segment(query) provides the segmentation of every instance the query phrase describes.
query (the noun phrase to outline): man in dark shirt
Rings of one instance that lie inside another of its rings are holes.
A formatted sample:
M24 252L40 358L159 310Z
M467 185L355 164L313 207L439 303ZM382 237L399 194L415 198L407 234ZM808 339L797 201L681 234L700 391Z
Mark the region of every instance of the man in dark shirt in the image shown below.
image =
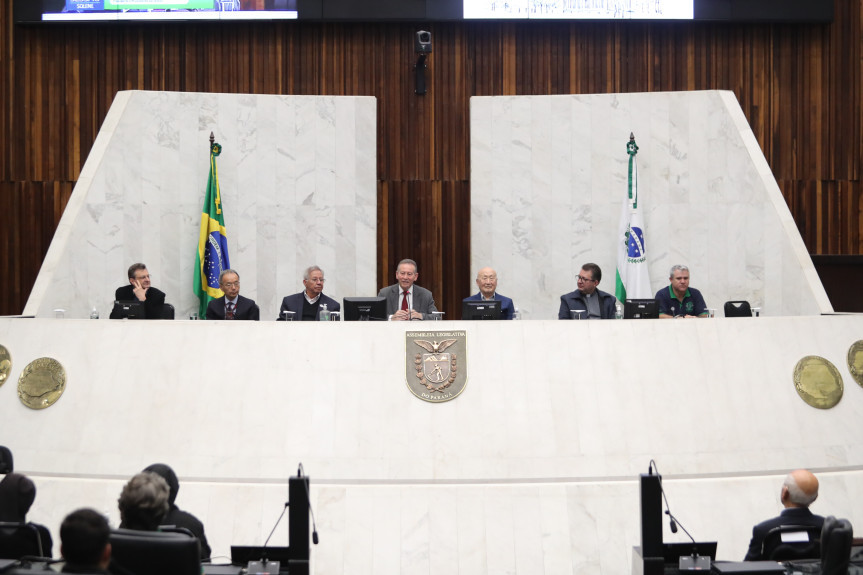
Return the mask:
M83 508L70 513L63 521L60 528L61 546L61 553L66 562L62 572L67 573L79 573L98 574L107 573L111 558L110 529L107 519L93 509Z
M134 302L139 301L144 303L144 318L131 318L132 319L162 319L163 307L165 300L165 294L152 286L149 273L144 263L136 263L128 268L129 285L122 286L115 291L115 301L124 302ZM110 319L123 319L122 315L116 308L110 315Z
M688 267L681 265L676 265L671 268L669 277L670 285L658 291L655 297L657 303L659 319L675 318L688 318L707 317L708 313L704 299L699 290L689 287L690 274Z
M820 528L823 526L824 518L811 512L808 507L817 499L819 484L817 479L809 470L799 469L788 474L785 479L780 494L780 500L785 508L779 516L765 521L754 526L752 538L744 561L755 561L769 559L762 556L762 548L765 536L773 528L784 525L793 525L812 526Z
M616 299L613 295L597 289L600 282L602 273L600 267L594 263L586 263L582 267L577 278L577 290L561 296L561 303L558 318L562 320L574 319L574 314L579 319L614 319L616 308Z
M328 311L340 311L340 306L338 302L322 293L324 286L324 273L319 266L313 265L304 272L303 280L304 290L296 294L284 297L280 309L278 321L283 321L287 319L286 312L294 312L293 320L306 321L314 321L319 319L319 313L322 304L326 304Z
M193 515L178 508L175 502L179 489L179 482L176 474L172 468L165 464L152 464L143 471L157 474L165 480L169 488L169 510L161 521L161 526L173 526L187 529L200 541L201 560L209 560L211 555L211 549L207 541L202 522Z

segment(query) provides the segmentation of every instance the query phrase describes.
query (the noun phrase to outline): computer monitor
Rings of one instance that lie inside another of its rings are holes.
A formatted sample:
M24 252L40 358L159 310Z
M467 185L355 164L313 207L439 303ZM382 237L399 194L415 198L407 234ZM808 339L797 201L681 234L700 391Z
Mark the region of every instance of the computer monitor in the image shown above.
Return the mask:
M113 319L140 319L146 317L144 302L138 301L115 301L110 317Z
M462 320L499 320L501 317L501 301L497 300L485 301L469 300L462 303Z
M624 306L624 319L654 319L658 318L658 308L655 299L626 299Z
M343 315L344 321L384 321L387 319L386 298L382 297L345 297L343 300Z

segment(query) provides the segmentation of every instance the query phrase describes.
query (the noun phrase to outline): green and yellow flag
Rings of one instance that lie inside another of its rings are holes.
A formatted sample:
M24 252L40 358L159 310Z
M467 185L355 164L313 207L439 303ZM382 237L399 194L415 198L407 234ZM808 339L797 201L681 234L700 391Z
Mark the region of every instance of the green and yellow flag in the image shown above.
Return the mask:
M213 299L219 298L224 295L219 286L219 276L222 271L230 268L226 231L219 187L216 160L222 149L220 144L212 143L210 148L210 170L202 212L199 238L194 275L194 292L200 300L199 317L204 319L208 303Z

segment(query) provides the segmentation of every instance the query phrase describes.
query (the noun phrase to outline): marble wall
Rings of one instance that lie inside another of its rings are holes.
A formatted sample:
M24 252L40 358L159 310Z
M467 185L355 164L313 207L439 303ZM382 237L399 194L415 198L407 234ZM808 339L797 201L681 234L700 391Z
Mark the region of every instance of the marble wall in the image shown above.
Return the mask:
M859 502L863 494L863 391L852 379L844 359L849 347L860 336L863 318L849 315L720 319L688 322L644 321L568 322L446 322L446 328L467 331L467 388L455 400L437 405L423 402L407 390L405 333L417 327L407 323L145 322L0 318L0 341L13 355L10 381L0 388L2 443L13 449L17 469L32 476L40 489L31 517L56 531L64 515L79 505L96 506L117 522L116 499L124 480L150 463L163 460L175 467L183 483L177 503L204 520L215 554L225 556L231 544L262 543L277 518L287 493L286 479L302 461L308 475L321 544L313 549L314 573L565 573L615 575L629 572L631 547L639 542L637 477L654 458L663 474L672 510L696 539L718 541L721 559L742 558L754 523L777 513L780 479L789 468L814 468L823 482L815 512L842 516L863 525ZM831 410L813 409L798 397L792 378L795 363L805 355L821 355L835 364L845 383L844 398ZM27 363L43 355L57 358L69 374L66 391L54 406L34 412L17 401L15 383ZM273 540L284 545L287 535L282 525ZM665 533L668 540L684 540L686 535ZM302 349L301 358L284 350Z
M627 189L627 142L632 131L638 145L638 186L646 226L645 239L653 291L667 285L670 266L681 263L691 267L691 286L701 289L709 306L721 310L724 301L746 299L769 315L808 315L833 311L790 213L742 110L731 91L589 95L478 97L471 98L472 269L492 264L498 271L500 292L511 297L527 319L556 318L561 295L575 289L575 277L584 262L597 262L604 272L600 288L614 294L617 233L622 203Z
M302 271L314 263L325 269L327 284L324 292L334 297L376 294L376 105L374 97L286 96L128 91L118 93L91 151L44 262L24 313L47 317L56 308L66 309L66 317L83 318L94 305L104 318L109 314L115 288L128 283L126 271L130 264L141 260L148 266L153 282L175 306L179 318L198 308L192 285L201 213L209 169L209 136L212 131L224 150L217 160L228 237L230 264L242 275L241 293L258 301L263 319L275 319L282 297L302 290Z

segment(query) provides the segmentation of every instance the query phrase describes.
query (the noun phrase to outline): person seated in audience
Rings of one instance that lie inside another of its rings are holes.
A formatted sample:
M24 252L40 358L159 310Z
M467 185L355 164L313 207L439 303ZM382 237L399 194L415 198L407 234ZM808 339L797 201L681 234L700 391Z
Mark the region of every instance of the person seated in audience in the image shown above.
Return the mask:
M157 474L165 480L169 488L169 509L167 513L162 519L160 526L173 526L187 529L200 541L201 559L206 560L210 558L211 550L206 538L203 523L193 515L178 508L175 502L179 489L179 482L176 474L172 468L165 464L157 463L147 467L144 471Z
M128 268L129 285L122 286L115 291L115 301L125 302L134 301L144 302L145 317L137 319L161 319L166 295L152 286L149 273L144 263L136 263ZM110 316L111 319L123 319L117 314L117 310L113 310Z
M513 300L496 292L498 282L496 272L492 267L484 267L478 271L476 281L479 291L477 294L467 297L462 301L490 301L497 300L501 301L501 319L506 320L513 319L514 307Z
M572 310L582 310L580 319L614 319L616 310L616 300L615 296L597 289L600 283L602 273L600 267L594 263L586 263L582 267L577 277L577 290L560 296L561 302L558 317L561 321L572 319Z
M157 474L149 472L141 472L134 476L123 488L118 503L121 519L120 528L145 531L156 531L169 510L169 488L167 482Z
M225 296L210 301L207 307L205 318L209 320L248 320L259 321L259 308L254 301L239 295L240 287L240 280L239 275L234 269L226 269L221 272L219 277L220 289L224 292Z
M5 474L12 473L14 470L13 458L11 450L5 446L0 446L0 474Z
M62 570L63 573L96 574L108 573L108 568L111 562L110 526L106 517L92 509L83 508L75 511L66 516L60 527L61 547L61 554L66 563Z
M314 265L305 270L303 284L305 289L299 293L284 297L281 306L278 321L285 321L285 311L295 312L294 320L303 321L314 321L319 319L318 313L321 304L326 304L328 311L340 311L340 306L338 302L322 293L324 286L324 273L319 266Z
M785 525L796 525L822 527L824 518L811 512L808 507L816 500L818 495L819 483L814 474L804 469L799 469L787 474L780 492L780 500L784 507L779 516L765 521L754 526L749 548L743 561L755 561L769 559L762 556L762 548L765 536L773 528Z
M690 272L687 266L681 265L676 265L671 268L669 278L670 284L667 288L663 288L656 293L655 299L657 303L659 319L675 318L687 318L708 317L708 311L703 297L699 290L689 287Z
M0 483L0 522L19 523L27 523L26 516L35 500L36 492L35 484L26 476L13 472L7 474ZM38 533L42 548L42 556L51 558L53 542L49 530L43 525L28 523L32 528L23 529L12 527L0 528L0 558L17 559L25 555L37 555L38 551L33 527Z

